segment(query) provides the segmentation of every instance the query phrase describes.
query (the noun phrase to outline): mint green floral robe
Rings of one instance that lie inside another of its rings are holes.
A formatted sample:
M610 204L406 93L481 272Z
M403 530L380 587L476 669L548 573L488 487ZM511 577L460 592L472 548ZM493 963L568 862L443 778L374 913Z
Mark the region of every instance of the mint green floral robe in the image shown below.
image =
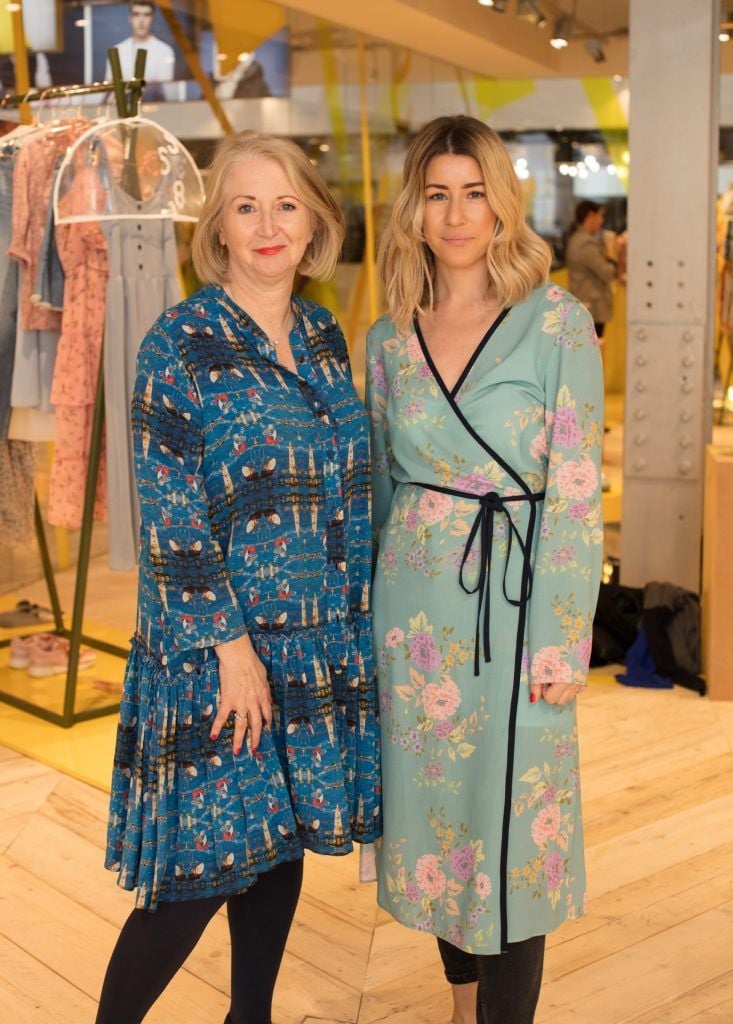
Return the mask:
M602 555L600 464L603 429L603 382L597 338L588 310L559 286L540 287L501 318L479 345L452 393L441 382L418 329L403 337L386 315L373 325L367 341L367 403L372 422L374 453L373 502L378 554L373 594L375 640L382 729L384 836L377 849L379 903L404 925L437 935L470 952L493 955L513 942L550 931L584 911L585 884L575 705L529 704L528 681L586 683Z

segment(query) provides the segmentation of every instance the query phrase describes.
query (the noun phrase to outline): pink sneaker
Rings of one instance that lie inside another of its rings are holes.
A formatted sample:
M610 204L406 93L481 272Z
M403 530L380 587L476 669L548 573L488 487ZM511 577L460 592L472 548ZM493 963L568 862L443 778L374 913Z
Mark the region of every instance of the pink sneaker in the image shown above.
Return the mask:
M28 674L36 679L67 672L68 664L70 643L67 639L51 635L47 637L47 642L37 644L31 649L30 662ZM96 663L96 654L88 648L82 646L79 657L79 670L88 669Z
M41 642L46 643L54 638L52 635L47 633L40 633L22 637L11 637L9 667L15 669L28 669L31 662L31 654L34 648Z

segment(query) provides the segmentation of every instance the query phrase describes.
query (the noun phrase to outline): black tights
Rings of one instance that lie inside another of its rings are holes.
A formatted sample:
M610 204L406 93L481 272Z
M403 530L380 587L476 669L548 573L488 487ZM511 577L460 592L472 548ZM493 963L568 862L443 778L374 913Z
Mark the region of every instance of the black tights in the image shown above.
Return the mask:
M467 953L438 937L438 944L447 979L452 984L464 984L478 981L477 1024L532 1024L541 988L545 941L545 936L538 936L522 941L508 944L507 952L494 955L475 955Z
M249 890L227 898L222 896L184 902L159 903L156 911L134 910L123 927L109 963L102 990L96 1024L139 1024L194 948L213 915L226 902L231 942L231 1006L228 1019L232 1024L270 1024L273 991L302 884L303 860L297 859L263 873Z

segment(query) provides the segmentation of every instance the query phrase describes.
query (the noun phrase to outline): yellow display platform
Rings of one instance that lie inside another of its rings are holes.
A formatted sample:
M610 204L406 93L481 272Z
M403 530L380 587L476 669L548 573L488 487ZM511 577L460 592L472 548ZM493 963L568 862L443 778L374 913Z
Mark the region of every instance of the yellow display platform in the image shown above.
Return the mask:
M102 789L109 787L117 719L115 714L80 723L67 730L0 702L0 744ZM112 704L120 699L125 664L124 659L96 650L96 662L90 669L79 673L76 696L76 712ZM9 647L0 648L0 690L60 713L62 709L66 676L61 674L35 680L24 670L14 670L9 667ZM127 648L130 639L123 631L95 621L84 621L84 634ZM53 624L7 629L0 628L0 640L51 629ZM15 607L18 595L3 595L0 599L0 611L10 610Z
M0 744L100 789L109 790L117 721L116 715L112 715L80 723L69 729L65 729L4 704L0 704Z

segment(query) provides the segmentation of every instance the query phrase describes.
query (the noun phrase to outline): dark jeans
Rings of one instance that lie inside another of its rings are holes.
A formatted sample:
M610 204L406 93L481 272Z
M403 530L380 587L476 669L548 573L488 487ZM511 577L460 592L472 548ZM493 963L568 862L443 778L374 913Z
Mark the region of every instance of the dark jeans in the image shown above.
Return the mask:
M507 952L494 955L475 955L467 953L439 938L438 944L447 980L452 984L464 984L478 981L477 1024L532 1024L541 988L545 943L545 936L538 936L516 943L510 943Z
M98 1024L139 1024L194 948L211 918L226 903L231 942L231 1006L227 1020L231 1024L270 1024L273 991L302 884L303 860L299 859L264 872L248 891L229 897L214 897L183 902L159 903L156 911L134 910L123 927L106 973L96 1020Z

